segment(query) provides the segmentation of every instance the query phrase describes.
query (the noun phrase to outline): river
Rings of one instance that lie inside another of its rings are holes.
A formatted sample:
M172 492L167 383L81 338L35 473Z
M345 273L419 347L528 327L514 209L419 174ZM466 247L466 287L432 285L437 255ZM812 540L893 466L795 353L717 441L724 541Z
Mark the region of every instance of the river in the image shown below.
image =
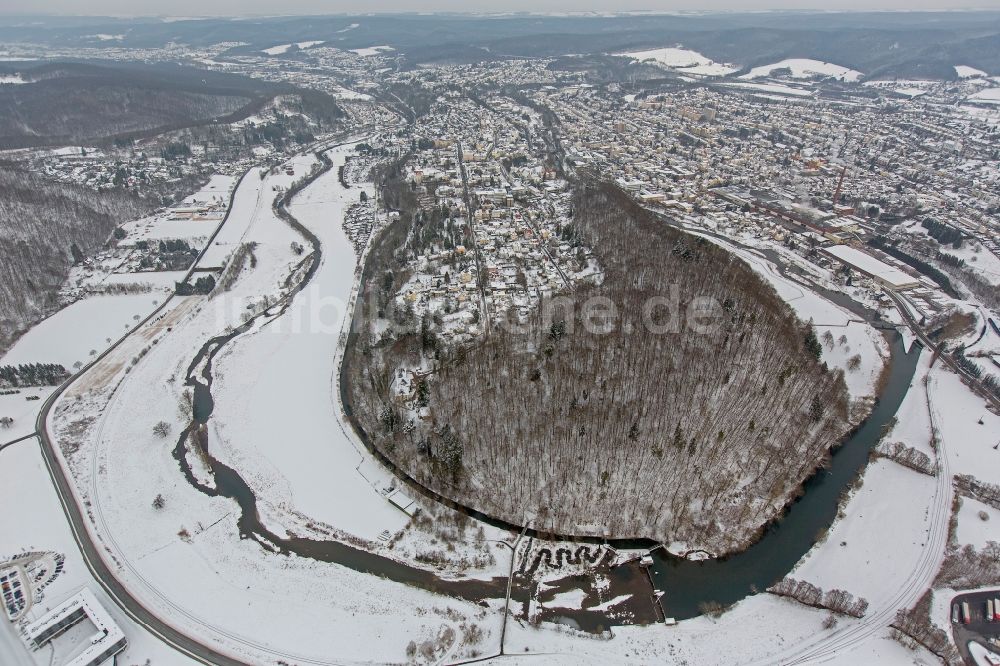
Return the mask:
M811 548L820 534L831 526L836 516L841 495L866 464L871 451L880 439L882 429L895 415L912 381L921 349L920 345L913 345L909 353L904 351L902 337L897 334L890 344L891 355L889 377L878 403L866 421L833 453L830 467L820 470L804 483L802 496L792 504L780 520L769 525L759 541L743 552L718 560L692 561L672 556L661 550L655 551L651 573L657 588L666 592L661 602L667 615L681 620L700 615L699 604L712 601L727 605L737 602L757 590L761 591L786 575Z
M666 592L661 601L665 615L681 619L698 616L703 602L732 604L784 577L813 546L819 534L829 528L836 516L840 496L864 466L885 425L893 418L912 380L920 352L919 344L908 353L903 348L902 337L897 334L890 346L889 377L879 402L864 423L833 453L831 463L805 482L803 495L789 507L782 519L769 525L755 544L740 554L717 560L691 561L674 556L661 549L654 550L650 574L657 588ZM189 482L204 493L232 498L240 508L239 527L243 537L255 539L265 548L346 566L355 570L448 595L476 601L504 596L505 579L475 580L454 580L341 542L280 538L265 527L257 514L255 495L239 472L214 459L209 452L207 458L216 478L214 489L200 484L188 468L184 453L188 433L200 429L213 415L214 403L211 391L213 357L254 324L252 319L229 334L211 339L198 352L188 369L187 383L194 388L194 420L178 442L174 455ZM634 621L649 622L655 618L644 595L636 592L649 584L637 578L646 576L634 565L614 573L608 596L615 597L617 589L634 595ZM586 628L617 623L598 612L581 610L563 612L574 624ZM278 316L314 274L309 269L284 302L275 305L266 316ZM650 547L651 543L638 540L611 540L610 545L619 548ZM871 313L841 294L837 304L849 307L861 317ZM487 518L470 508L448 504L489 523L511 528L520 528ZM529 583L522 579L514 598L521 600ZM556 586L562 588L576 584L569 576ZM316 252L315 266L322 248L312 238ZM336 178L336 174L328 173L320 177Z

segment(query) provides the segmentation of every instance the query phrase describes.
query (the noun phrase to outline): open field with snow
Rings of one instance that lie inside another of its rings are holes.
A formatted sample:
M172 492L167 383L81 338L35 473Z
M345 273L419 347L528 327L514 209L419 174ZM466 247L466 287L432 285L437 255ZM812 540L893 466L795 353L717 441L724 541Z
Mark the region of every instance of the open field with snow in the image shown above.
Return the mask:
M10 427L0 427L0 444L12 441L35 431L36 417L43 402L51 393L55 389L52 387L18 388L16 393L0 396L0 418L8 417L14 420ZM27 400L28 396L37 399Z
M861 72L835 64L811 59L793 58L771 64L752 68L750 72L739 77L743 79L754 79L769 76L776 70L790 70L790 78L804 79L818 76L836 79L847 82L855 82L863 76Z
M294 46L300 49L307 49L323 43L325 40L313 40L294 43L295 44L290 43L273 46L262 50L263 53L273 56L276 55L281 55L289 51Z
M695 51L678 46L647 50L616 54L640 61L650 61L681 72L706 76L721 76L735 72L739 68L727 64L717 63Z
M393 47L386 45L381 45L377 46L374 46L349 50L359 56L367 57L386 54L395 51Z
M968 474L992 483L1000 483L1000 451L992 448L1000 442L1000 416L987 410L983 400L968 390L957 375L936 366L931 373L933 380L931 398L935 424L939 431L939 437L948 442L948 453L953 474ZM912 394L906 398L911 400Z
M289 210L321 239L323 251L320 265L309 288L297 295L288 311L274 324L236 342L218 360L213 394L216 400L213 449L220 459L243 471L260 499L298 511L351 534L374 542L383 530L398 532L409 518L380 494L379 490L390 485L391 477L374 469L370 481L355 469L370 456L340 424L336 391L339 379L334 354L345 324L347 306L355 278L355 254L340 224L346 206L357 200L362 188L343 189L337 179L337 170L351 149L346 147L331 152L335 168L298 196ZM263 246L271 241L267 235L271 226L259 223L247 236Z
M1000 510L971 498L964 497L958 515L958 524L956 532L956 539L960 545L971 545L978 550L983 549L989 541L1000 541Z
M167 298L163 292L121 295L91 296L76 302L47 318L24 334L0 361L0 365L36 362L45 363L60 363L72 372L75 363L87 364L98 353L110 345L109 340L114 341L121 337Z
M813 95L815 91L773 83L761 83L748 82L744 83L727 83L724 85L735 89L767 94L783 95L797 97L809 97Z
M988 76L987 73L981 70L970 66L960 65L956 65L954 68L958 77L961 78L975 78Z
M932 504L943 502L936 494L936 478L913 471L887 459L880 459L867 466L861 487L855 491L844 509L844 516L833 525L823 543L813 548L790 575L795 578L808 581L824 589L843 589L866 599L876 608L883 608L899 602L895 598L899 590L906 587L914 571L918 571L929 547L927 537L931 527ZM944 552L939 552L931 563L934 572ZM944 506L950 509L950 499L944 498Z
M993 104L1000 104L1000 88L986 88L970 96L968 99L975 102Z
M676 626L616 627L613 640L600 640L584 637L566 628L535 628L515 623L508 625L505 662L529 664L624 664L683 663L711 666L720 666L732 664L770 666L776 663L814 663L818 660L795 662L788 656L782 662L780 655L792 655L793 646L820 638L828 638L838 632L859 624L857 620L842 618L837 628L824 630L822 624L828 613L764 593L747 599L717 619L702 617L682 622ZM858 641L838 655L839 661L822 660L826 663L858 664L865 663L910 666L915 663L928 666L938 663L925 652L913 652L888 639L888 632L880 632L865 641Z

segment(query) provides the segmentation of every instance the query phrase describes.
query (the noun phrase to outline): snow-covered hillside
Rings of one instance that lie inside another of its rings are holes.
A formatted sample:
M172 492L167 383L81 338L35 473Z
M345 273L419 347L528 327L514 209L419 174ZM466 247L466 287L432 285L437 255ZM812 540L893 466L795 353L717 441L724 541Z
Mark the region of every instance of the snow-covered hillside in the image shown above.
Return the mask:
M790 70L789 77L802 79L817 77L815 76L834 78L846 82L855 82L863 76L861 72L842 66L817 60L801 58L793 58L767 65L755 67L748 73L739 77L745 79L754 79L768 76L777 70Z
M721 76L734 72L739 69L731 65L715 62L696 51L677 46L649 50L628 52L617 54L640 61L652 61L663 66L686 73L708 76Z

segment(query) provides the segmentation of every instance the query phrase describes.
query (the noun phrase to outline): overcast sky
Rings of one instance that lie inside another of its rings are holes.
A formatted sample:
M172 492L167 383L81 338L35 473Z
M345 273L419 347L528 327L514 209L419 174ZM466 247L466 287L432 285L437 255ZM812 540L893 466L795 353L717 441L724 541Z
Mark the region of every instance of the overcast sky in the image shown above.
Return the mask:
M1000 9L1000 0L747 0L578 0L320 0L33 0L27 3L17 0L0 0L0 13L49 13L71 15L243 16L248 15L355 13L402 11L407 12L499 12L520 11L543 12L618 11L732 10L783 9L838 10L989 9Z

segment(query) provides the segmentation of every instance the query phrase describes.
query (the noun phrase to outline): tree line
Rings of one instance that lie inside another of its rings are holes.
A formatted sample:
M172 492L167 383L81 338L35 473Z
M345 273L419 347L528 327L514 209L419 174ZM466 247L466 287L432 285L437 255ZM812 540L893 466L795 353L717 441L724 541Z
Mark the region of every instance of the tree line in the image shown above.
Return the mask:
M60 384L70 375L63 365L52 363L29 363L25 364L0 366L0 387L8 388L13 387L49 386L55 386Z

